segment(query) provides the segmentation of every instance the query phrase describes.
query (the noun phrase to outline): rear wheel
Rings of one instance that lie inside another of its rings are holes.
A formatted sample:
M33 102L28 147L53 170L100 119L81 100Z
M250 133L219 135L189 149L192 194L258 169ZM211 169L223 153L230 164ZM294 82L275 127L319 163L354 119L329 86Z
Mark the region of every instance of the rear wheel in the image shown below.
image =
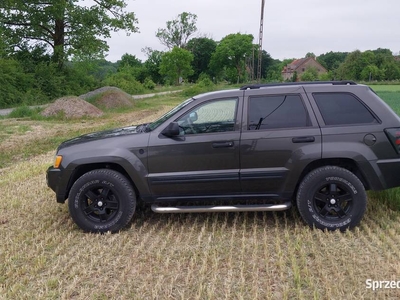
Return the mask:
M306 223L312 227L323 229L332 230L340 229L342 231L348 228L352 228L359 224L365 212L367 200L365 189L359 178L349 171L340 167L332 166L325 166L314 170L305 176L299 187L297 195L297 204L300 214Z
M136 196L131 184L122 174L113 170L105 169L97 169L89 172L80 177L73 185L69 194L68 204L71 217L79 227L85 231L99 233L108 231L113 232L119 231L129 223L134 213L136 205Z

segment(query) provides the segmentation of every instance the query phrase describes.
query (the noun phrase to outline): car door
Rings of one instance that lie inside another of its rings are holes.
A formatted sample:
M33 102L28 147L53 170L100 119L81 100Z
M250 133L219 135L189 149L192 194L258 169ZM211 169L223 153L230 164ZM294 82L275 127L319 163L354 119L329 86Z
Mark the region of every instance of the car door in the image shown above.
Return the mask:
M242 190L244 194L286 198L290 197L305 166L312 161L321 157L321 132L303 88L295 85L289 89L285 87L273 87L246 91L245 98L242 131L240 147L240 174Z
M151 133L148 150L148 167L149 171L148 180L154 200L195 199L204 199L221 196L228 194L240 194L239 169L239 151L240 121L238 117L242 110L243 97L237 96L228 96L204 100L200 99L193 101L190 106L178 115L170 119L157 130ZM164 136L161 132L172 121L178 122L180 129L180 135L171 138Z

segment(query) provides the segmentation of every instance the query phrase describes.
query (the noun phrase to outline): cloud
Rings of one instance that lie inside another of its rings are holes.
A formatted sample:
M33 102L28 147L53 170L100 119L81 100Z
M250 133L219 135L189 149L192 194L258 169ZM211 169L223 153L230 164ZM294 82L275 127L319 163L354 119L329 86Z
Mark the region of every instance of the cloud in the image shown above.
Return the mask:
M264 41L263 48L274 58L281 59L294 57L298 58L302 57L308 52L313 52L317 55L331 51L337 51L350 52L357 49L362 50L381 48L388 48L395 52L400 50L399 39L400 19L398 15L400 8L400 0L338 0L334 1L306 0L301 1L295 0L266 0L264 27ZM234 1L230 0L172 0L168 1L162 0L137 0L128 2L128 10L135 12L139 20L140 33L127 36L122 32L116 33L108 41L110 49L107 59L115 62L125 53L133 54L144 61L146 58L141 49L147 46L160 50L166 50L159 42L155 35L158 28L164 28L167 21L173 19L179 14L185 11L193 13L198 16L197 26L200 33L208 35L218 41L228 34L238 32L252 34L257 44L260 21L261 0Z

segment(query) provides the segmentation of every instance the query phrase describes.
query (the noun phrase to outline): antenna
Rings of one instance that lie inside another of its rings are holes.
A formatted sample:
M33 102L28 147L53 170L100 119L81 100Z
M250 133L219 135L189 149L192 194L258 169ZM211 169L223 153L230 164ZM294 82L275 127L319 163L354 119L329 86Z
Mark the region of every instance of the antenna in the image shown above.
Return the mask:
M260 22L259 41L259 48L258 59L257 78L257 82L260 82L261 80L262 59L262 50L263 38L264 12L265 4L265 0L262 0L261 7L261 17Z

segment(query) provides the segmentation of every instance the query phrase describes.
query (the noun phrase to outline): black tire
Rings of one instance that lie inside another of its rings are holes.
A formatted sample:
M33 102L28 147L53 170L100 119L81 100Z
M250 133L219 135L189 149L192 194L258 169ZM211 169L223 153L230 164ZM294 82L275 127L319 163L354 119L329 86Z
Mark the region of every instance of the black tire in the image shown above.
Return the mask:
M73 185L70 191L68 203L70 215L76 224L82 229L87 232L101 233L110 231L114 233L120 230L130 222L135 211L136 203L136 196L131 184L122 174L113 170L105 169L98 169L89 172L81 176Z
M325 166L316 169L307 174L300 185L297 194L297 205L299 212L303 219L309 226L321 229L334 230L338 229L342 231L353 228L358 225L362 218L366 209L367 199L365 189L358 177L348 170L334 166Z

